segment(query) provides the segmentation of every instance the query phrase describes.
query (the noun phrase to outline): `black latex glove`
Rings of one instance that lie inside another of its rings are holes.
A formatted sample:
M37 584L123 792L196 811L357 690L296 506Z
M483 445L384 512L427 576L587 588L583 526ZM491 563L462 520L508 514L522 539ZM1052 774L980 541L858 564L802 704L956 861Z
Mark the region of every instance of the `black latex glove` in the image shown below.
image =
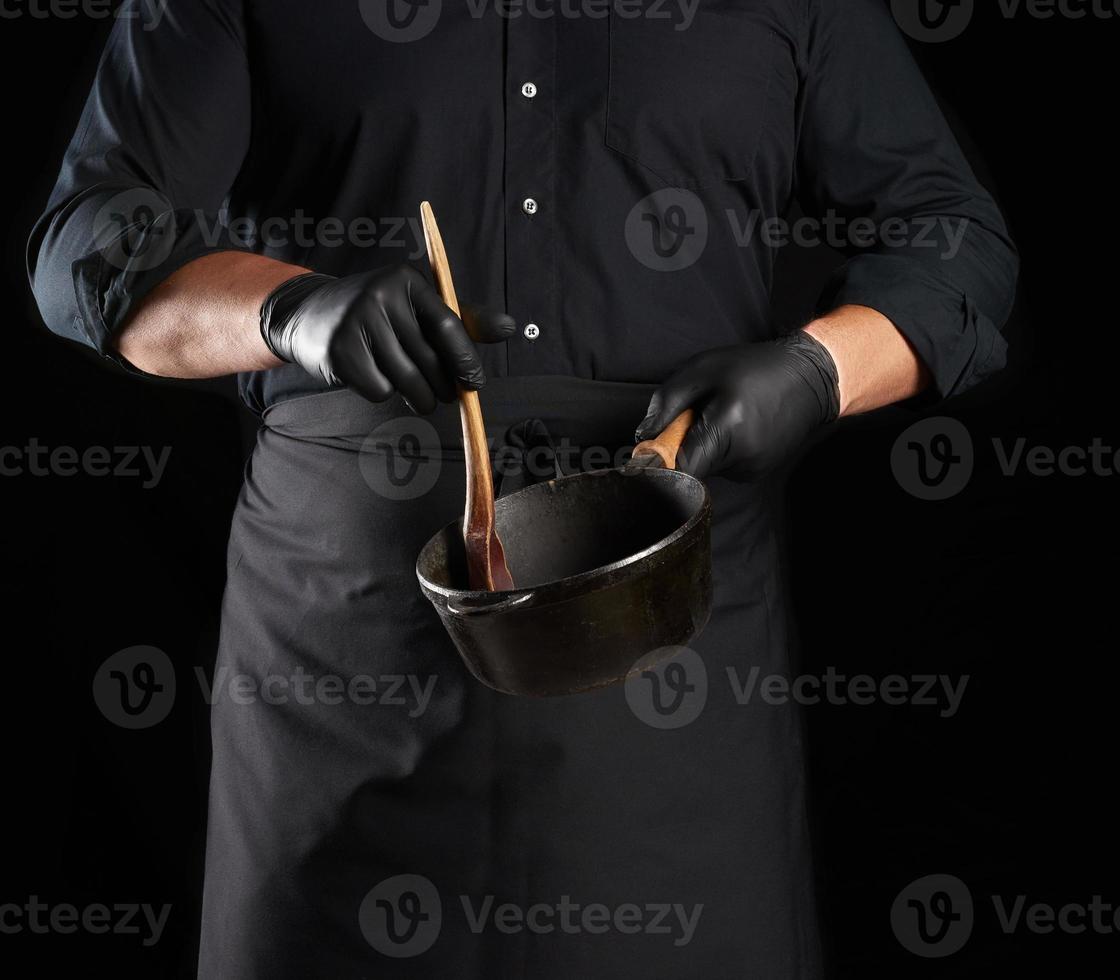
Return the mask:
M714 349L691 358L654 393L647 415L636 431L637 441L658 434L686 408L693 407L698 415L678 454L678 467L699 477L718 474L738 478L752 478L767 472L789 458L815 428L836 418L840 407L836 367L827 349L812 337L800 331L775 341Z
M463 321L445 305L435 288L416 269L403 265L340 278L308 273L283 283L267 298L261 309L261 332L267 346L278 358L298 365L331 385L344 384L373 402L383 401L398 391L413 410L426 415L435 409L437 400L448 402L456 398L456 384L475 391L486 383L481 361ZM482 342L504 342L513 332L516 324L507 314L476 307L464 307L463 314Z

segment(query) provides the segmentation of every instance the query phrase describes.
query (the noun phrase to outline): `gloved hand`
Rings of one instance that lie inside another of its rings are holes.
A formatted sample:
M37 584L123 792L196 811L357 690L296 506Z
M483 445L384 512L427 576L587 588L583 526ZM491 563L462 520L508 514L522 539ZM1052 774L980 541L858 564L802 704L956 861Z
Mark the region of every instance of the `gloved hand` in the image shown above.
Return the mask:
M373 402L385 400L397 391L415 411L425 415L435 409L437 400L448 402L456 398L456 385L477 390L486 383L481 361L463 321L445 305L435 288L416 269L403 265L340 278L311 273L295 277L274 290L261 306L261 333L268 348L280 359L296 364L330 384L345 384ZM466 306L462 312L481 342L505 341L516 328L508 314Z
M698 415L678 453L678 467L699 477L718 473L735 478L752 478L769 471L788 458L815 428L836 418L839 411L838 375L829 351L813 337L801 331L774 341L713 349L692 357L654 393L647 415L636 431L636 441L658 434L686 408L693 407Z

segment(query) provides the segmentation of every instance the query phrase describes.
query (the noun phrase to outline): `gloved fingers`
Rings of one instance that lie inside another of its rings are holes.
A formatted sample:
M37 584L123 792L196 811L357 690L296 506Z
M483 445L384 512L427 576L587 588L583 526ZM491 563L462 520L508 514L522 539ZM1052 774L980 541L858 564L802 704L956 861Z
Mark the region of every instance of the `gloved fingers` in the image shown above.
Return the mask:
M377 367L414 411L425 415L436 408L436 395L423 370L409 354L425 345L409 305L403 304L386 309L368 301L361 304L354 312L361 317L361 327L367 338ZM439 372L437 363L433 375L438 378Z
M383 402L393 394L394 386L380 370L375 360L367 338L360 330L340 331L332 338L330 356L334 374L338 381L346 385L371 402Z
M496 343L506 341L516 330L516 323L510 314L480 304L466 303L461 305L462 319L469 335L484 343Z
M428 344L434 349L445 372L456 383L469 390L477 390L485 385L485 376L479 355L462 321L442 300L434 288L418 275L409 284L409 297L420 329Z
M707 366L706 358L702 355L688 361L654 392L645 417L639 424L635 433L636 442L660 434L685 408L693 407L709 393L711 373Z
M435 408L435 400L446 403L454 400L456 396L455 386L444 370L435 351L417 331L399 335L401 343L412 360L418 367L433 394L432 408L422 410L413 402L413 407L425 414Z
M403 301L387 306L381 315L382 319L387 316L394 335L383 342L386 352L395 352L397 346L403 349L403 354L420 373L432 397L419 393L419 386L414 379L406 381L416 392L421 401L416 401L402 389L406 399L417 412L426 414L434 409L436 400L447 402L453 401L456 395L454 383L445 370L436 351L424 336L410 302ZM396 370L407 379L411 377L411 370L398 360ZM376 348L380 360L382 347L379 339Z
M700 411L685 438L677 455L677 468L698 478L703 478L721 469L727 455L730 443L731 423L727 413L717 404L711 404Z

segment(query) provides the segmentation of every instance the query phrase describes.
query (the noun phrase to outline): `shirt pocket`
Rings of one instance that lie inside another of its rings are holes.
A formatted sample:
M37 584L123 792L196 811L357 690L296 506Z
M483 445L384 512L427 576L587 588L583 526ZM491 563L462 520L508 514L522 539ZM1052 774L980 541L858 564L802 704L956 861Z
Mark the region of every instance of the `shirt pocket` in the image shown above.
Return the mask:
M698 186L715 182L742 180L750 176L762 137L779 40L772 30L752 19L742 5L721 0L699 0L691 22L683 21L679 5L667 4L641 8L639 15L627 5L611 4L609 68L605 140L608 147L640 164L666 182L679 186Z

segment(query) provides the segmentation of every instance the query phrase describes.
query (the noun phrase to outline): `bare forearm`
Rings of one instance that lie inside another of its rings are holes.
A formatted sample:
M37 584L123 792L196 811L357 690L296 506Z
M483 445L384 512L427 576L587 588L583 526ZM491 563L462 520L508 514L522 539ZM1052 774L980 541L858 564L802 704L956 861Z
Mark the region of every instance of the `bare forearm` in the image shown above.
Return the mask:
M309 270L265 257L237 252L226 252L203 256L177 270L140 302L116 337L116 349L132 364L149 374L178 378L207 378L247 371L271 369L281 363L266 347L260 333L259 313L262 303L278 285Z
M916 395L929 384L929 373L909 343L889 319L877 311L863 306L849 305L838 308L803 328L828 349L837 367L839 380L841 416L863 413Z

